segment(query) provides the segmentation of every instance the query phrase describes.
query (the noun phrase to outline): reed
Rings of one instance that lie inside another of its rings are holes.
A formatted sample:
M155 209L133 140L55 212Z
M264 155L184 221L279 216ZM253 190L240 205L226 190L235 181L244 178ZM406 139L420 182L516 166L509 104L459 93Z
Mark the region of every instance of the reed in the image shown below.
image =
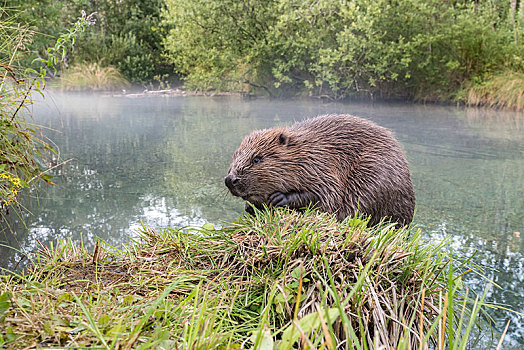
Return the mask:
M496 75L490 79L480 84L472 86L469 90L467 96L467 104L474 106L485 106L516 110L520 111L524 109L524 74L519 72L507 71L506 72Z
M130 84L120 72L114 66L103 66L98 63L94 62L92 63L85 63L76 65L72 67L63 74L60 80L60 85L63 90L87 90L100 91L115 90L128 87Z

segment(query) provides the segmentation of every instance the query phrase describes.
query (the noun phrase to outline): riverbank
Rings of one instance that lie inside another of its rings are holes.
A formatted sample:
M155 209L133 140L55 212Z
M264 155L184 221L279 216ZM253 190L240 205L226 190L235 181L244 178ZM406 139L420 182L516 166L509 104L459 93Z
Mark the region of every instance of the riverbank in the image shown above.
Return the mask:
M454 100L424 99L410 101L414 104L429 104L449 106L460 106L473 107L520 112L524 111L524 75L519 75L514 72L512 79L499 76L483 84L474 86L459 93L460 97ZM136 88L127 90L123 89L115 91L101 91L102 94L115 97L137 98L161 96L208 96L212 97L227 96L236 96L248 99L271 99L272 97L261 94L256 94L252 92L224 91L187 90L182 87L177 88L163 89L144 89ZM406 103L406 100L394 99L385 99L364 97L354 98L346 98L341 100L337 100L327 95L319 96L300 96L294 98L299 99L320 100L326 102L373 102L396 103Z
M92 253L67 241L50 248L43 248L30 269L20 274L2 276L0 284L0 343L7 349L30 347L93 347L123 349L136 348L223 348L290 349L298 342L305 347L334 349L336 344L349 343L358 349L384 346L389 349L427 347L430 343L442 350L452 343L466 345L483 302L463 289L461 277L467 266L443 252L444 244L436 246L422 241L420 231L412 228L396 230L390 225L367 229L366 222L357 218L341 223L324 214L308 212L303 215L283 210L276 210L243 219L219 230L209 223L194 229L167 230L160 233L144 227L135 241L121 250L99 242Z

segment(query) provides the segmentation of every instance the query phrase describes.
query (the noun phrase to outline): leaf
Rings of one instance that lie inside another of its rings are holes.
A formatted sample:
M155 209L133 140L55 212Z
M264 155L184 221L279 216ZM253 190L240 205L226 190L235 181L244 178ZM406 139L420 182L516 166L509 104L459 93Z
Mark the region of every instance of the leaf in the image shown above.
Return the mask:
M32 310L32 303L27 299L22 297L18 297L16 301L18 302L16 303L24 309L27 310Z
M266 323L261 331L260 329L258 332L254 332L251 337L251 341L256 344L255 345L255 350L273 350L274 348L274 344L272 336L268 325Z
M50 318L53 323L53 326L62 326L69 327L69 323L68 320L63 318L58 315L51 315Z
M302 266L298 266L292 270L290 274L293 277L298 280L300 279L301 275L303 275L303 268Z
M69 331L70 334L77 334L87 329L88 329L85 324L81 324L77 326Z
M163 340L157 344L157 349L162 350L175 349L177 348L177 344L175 341L167 339L168 340Z
M126 326L120 323L118 323L107 331L106 334L106 335L110 337L114 337L120 335L126 330Z
M458 277L455 281L455 283L458 289L463 290L464 288L463 282L461 277Z
M24 187L29 187L28 183L22 179L20 179L20 184Z
M285 295L283 293L279 293L275 295L274 300L273 298L274 303L282 303L288 301L288 302L292 300L295 297L289 293L287 296L283 296Z
M110 320L111 322L111 317L109 316L110 315L105 314L101 315L98 319L98 323L101 325L103 325L107 324Z
M55 332L54 333L54 328L52 322L49 320L43 324L43 329L45 333L46 336L53 336Z
M63 301L73 301L74 299L73 295L69 293L65 293L63 294L62 294L58 296L58 300Z
M298 321L298 326L303 333L307 334L319 328L321 324L321 320L319 316L318 312L314 312L305 316ZM279 349L282 350L292 349L293 346L300 337L300 333L295 324L292 324L286 328L283 333L281 343ZM322 310L323 316L324 321L333 323L340 315L338 308L331 308L326 310L324 309Z
M5 333L5 336L8 342L12 342L16 340L19 336L14 332L13 327L8 327Z
M284 314L284 310L285 311L282 303L277 303L275 309L275 311L279 314Z
M206 223L201 227L205 230L211 231L215 230L214 224L210 223Z
M56 184L51 181L49 180L53 178L54 177L48 174L43 174L41 177L43 181L44 181L49 184L53 185Z
M0 318L2 317L4 313L8 310L11 304L10 300L11 296L12 295L8 292L7 292L0 294Z

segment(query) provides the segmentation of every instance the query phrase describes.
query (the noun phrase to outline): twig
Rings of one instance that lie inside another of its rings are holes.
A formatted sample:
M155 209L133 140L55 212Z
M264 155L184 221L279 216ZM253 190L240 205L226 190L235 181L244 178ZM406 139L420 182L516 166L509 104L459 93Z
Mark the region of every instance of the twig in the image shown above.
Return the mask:
M47 173L55 168L59 167L60 166L64 165L73 160L75 160L75 158L72 158L67 160L55 165L56 166L51 167L40 173L36 175L28 181L28 183L32 182L35 178L39 177L42 175Z
M502 334L497 347L496 350L500 350L506 333L507 331L511 320L508 320L508 321L504 330Z
M34 78L31 83L19 105L13 114L10 121L13 122L19 110L23 107L24 103L32 90L34 84L37 78Z

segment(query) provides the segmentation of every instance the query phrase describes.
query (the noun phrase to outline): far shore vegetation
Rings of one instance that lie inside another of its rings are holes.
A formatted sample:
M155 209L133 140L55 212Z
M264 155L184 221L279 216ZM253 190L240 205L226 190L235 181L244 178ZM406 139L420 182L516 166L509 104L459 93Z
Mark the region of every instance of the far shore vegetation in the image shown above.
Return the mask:
M517 0L444 1L436 0L355 0L351 1L255 0L151 0L94 1L90 0L11 0L3 12L17 12L17 21L34 32L18 49L26 55L20 63L29 68L33 59L44 55L46 50L75 21L80 10L97 11L97 25L77 39L74 50L69 50L55 77L62 78L61 88L68 90L121 90L130 85L151 89L183 88L189 91L216 93L224 92L275 97L311 97L329 100L368 99L455 103L518 110L523 110L524 62L524 6Z
M469 268L468 263L445 252L446 243L432 244L421 239L421 231L413 228L396 229L393 223L370 228L358 217L339 223L334 217L312 211L303 214L280 208L257 213L223 228L215 228L211 223L201 227L157 232L145 227L132 243L123 248L114 248L99 242L91 253L70 241L62 241L51 247L42 247L27 270L3 275L0 279L0 345L7 349L43 347L58 348L145 349L149 348L170 349L314 349L465 349L474 344L477 327L489 327L489 319L481 315L489 311L483 295L476 295L464 287L462 278ZM498 337L492 341L493 348L499 341Z

